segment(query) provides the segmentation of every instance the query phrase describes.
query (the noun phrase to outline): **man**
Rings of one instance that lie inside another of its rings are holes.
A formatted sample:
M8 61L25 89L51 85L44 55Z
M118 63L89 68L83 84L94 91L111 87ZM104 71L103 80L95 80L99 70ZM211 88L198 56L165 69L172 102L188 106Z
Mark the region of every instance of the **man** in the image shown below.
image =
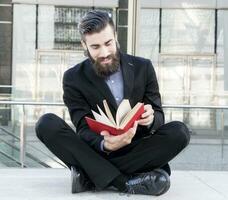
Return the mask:
M170 170L168 162L187 146L190 138L188 128L181 122L171 122L164 125L164 114L161 105L161 100L156 75L150 60L121 53L118 46L117 38L113 22L108 13L101 11L89 11L81 21L79 27L82 45L89 58L66 71L63 78L64 101L69 110L72 121L76 128L76 133L61 119L53 114L46 114L39 119L36 126L37 135L42 142L71 169L72 175L72 192L77 193L95 188L99 190L112 186L122 192L133 194L160 195L165 193L170 188ZM145 111L140 120L136 121L133 127L121 135L115 136L111 135L105 130L98 134L90 130L85 120L85 116L93 117L91 110L97 111L97 104L104 110L102 102L105 98L110 106L112 114L115 115L116 110L122 99L129 99L131 106L133 106L138 102L143 102Z

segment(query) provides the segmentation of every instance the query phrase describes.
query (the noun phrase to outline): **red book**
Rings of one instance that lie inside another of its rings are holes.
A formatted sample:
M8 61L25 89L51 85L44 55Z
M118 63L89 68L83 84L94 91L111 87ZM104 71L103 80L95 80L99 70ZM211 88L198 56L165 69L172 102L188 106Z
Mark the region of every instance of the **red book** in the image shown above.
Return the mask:
M113 117L106 101L105 99L103 102L105 110L105 113L101 110L99 106L98 107L100 114L99 114L92 110L95 119L89 118L90 117L85 117L86 120L91 130L99 134L100 134L100 132L105 130L109 132L110 134L114 135L118 135L123 133L130 129L132 127L133 127L135 121L140 119L142 114L144 113L144 104L142 103L137 103L132 109L129 102L129 100L125 99L120 103L120 104L117 110L116 116L115 119Z

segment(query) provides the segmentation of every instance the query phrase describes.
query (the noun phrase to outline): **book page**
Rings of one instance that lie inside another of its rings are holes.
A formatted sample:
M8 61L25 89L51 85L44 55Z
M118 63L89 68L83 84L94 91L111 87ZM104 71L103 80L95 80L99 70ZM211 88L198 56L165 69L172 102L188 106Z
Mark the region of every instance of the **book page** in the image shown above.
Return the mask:
M123 119L128 112L131 111L131 106L128 99L124 99L124 101L123 99L119 106L116 113L116 122L117 128L120 128L120 124Z
M115 128L115 126L110 122L108 118L101 115L92 110L92 112L94 116L95 120L99 122L110 126Z
M107 102L104 98L103 103L105 110L107 116L112 123L116 126L116 123L111 112Z
M116 125L114 121L114 123L109 119L99 106L97 104L97 107L101 116L105 118L105 119L111 123L112 123L112 124L115 128Z
M131 111L126 114L126 115L122 120L120 124L120 128L124 128L126 124L130 121L137 112L142 105L144 103L140 103L140 102L136 104Z

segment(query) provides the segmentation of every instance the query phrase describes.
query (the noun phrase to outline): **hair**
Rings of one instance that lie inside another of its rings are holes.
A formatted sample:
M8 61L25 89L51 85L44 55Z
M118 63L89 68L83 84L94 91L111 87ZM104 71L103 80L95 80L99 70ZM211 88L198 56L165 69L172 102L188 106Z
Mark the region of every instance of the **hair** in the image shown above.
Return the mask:
M110 25L112 27L114 34L115 32L115 28L114 23L111 17L111 14L107 12L98 10L91 10L93 11L89 11L81 20L79 24L79 31L82 40L85 40L85 35L88 34L98 33L104 29L107 25Z

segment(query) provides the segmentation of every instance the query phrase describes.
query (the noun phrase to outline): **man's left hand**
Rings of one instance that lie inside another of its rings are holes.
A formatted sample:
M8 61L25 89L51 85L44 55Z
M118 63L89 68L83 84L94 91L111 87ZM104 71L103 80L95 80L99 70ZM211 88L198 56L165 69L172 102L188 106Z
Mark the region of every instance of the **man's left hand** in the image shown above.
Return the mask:
M150 104L146 104L145 106L144 104L144 108L145 112L141 115L141 119L139 121L138 119L138 124L140 125L147 126L151 124L152 124L152 123L154 119L154 110L153 110L151 105Z

